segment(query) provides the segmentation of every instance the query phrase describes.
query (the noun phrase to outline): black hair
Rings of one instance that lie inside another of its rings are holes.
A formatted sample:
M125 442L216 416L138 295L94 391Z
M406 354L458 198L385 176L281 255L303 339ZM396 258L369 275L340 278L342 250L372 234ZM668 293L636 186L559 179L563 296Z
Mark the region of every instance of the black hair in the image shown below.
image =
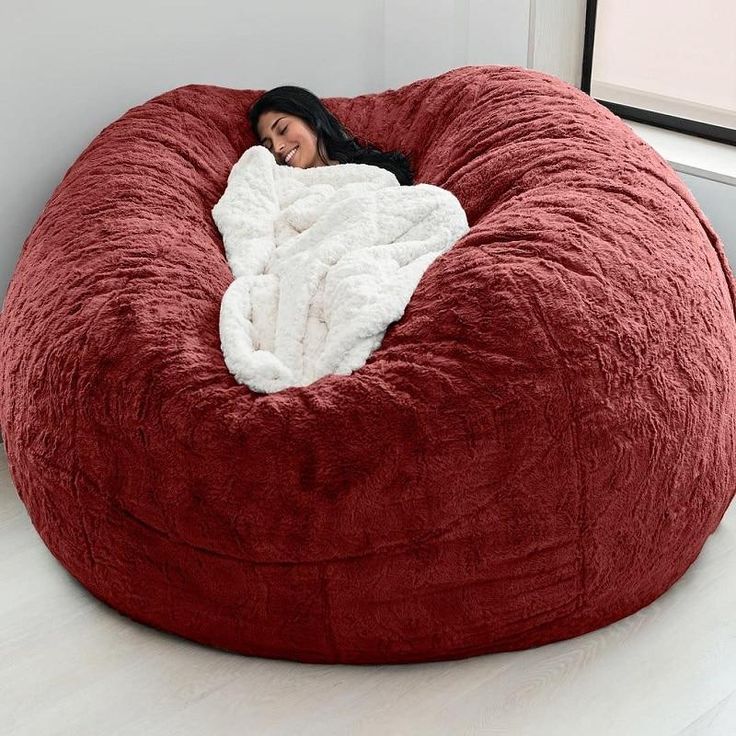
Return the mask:
M398 151L383 152L366 141L360 141L335 118L316 95L305 88L287 85L269 90L256 100L248 112L249 122L258 142L260 138L257 128L258 120L263 113L273 111L297 116L310 126L316 135L319 154L325 162L329 159L344 163L357 163L374 165L389 170L394 174L401 185L412 185L414 177L408 157Z

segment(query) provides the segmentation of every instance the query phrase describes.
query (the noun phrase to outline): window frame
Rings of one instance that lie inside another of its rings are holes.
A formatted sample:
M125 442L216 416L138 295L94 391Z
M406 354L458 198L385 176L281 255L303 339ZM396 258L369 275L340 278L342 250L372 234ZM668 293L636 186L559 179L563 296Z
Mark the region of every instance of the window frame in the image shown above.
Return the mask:
M593 98L621 118L719 142L736 146L736 129L721 126L671 115L643 108L634 107L597 98ZM598 0L586 0L586 10L581 83L581 90L591 96L591 85L595 27Z

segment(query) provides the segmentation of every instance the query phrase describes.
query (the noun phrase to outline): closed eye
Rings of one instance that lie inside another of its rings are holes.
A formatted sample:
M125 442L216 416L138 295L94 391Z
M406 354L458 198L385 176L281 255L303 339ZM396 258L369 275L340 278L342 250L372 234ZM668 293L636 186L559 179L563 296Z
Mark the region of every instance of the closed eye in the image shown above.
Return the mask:
M278 131L280 135L284 135L286 131L288 128L288 124L280 131ZM267 143L262 144L269 150L272 150L272 146L270 142L270 141Z

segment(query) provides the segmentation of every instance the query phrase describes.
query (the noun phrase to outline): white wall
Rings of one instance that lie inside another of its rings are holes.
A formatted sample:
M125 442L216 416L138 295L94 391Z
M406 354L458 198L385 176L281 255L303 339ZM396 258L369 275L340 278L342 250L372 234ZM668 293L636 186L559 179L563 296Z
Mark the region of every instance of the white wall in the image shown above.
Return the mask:
M723 242L725 252L732 270L736 275L736 219L733 214L736 207L736 187L708 179L681 172L677 172L680 177L699 203L704 213Z
M58 182L75 159L99 131L130 108L166 90L189 83L205 83L238 88L266 89L286 82L308 87L320 96L352 94L380 89L383 82L382 55L376 53L376 43L383 38L383 0L361 0L348 3L337 0L281 0L277 3L234 0L127 0L118 3L101 0L27 0L18 3L3 0L0 6L0 131L3 144L0 162L0 294L4 296L22 244Z
M581 86L586 7L586 0L530 0L529 52L528 67L554 75L578 87Z
M166 90L192 82L244 89L267 89L284 83L305 86L320 96L348 96L379 91L469 63L526 64L528 0L441 0L432 4L406 0L278 0L128 0L114 3L103 0L25 0L17 3L4 0L0 6L0 136L3 142L0 163L0 295L4 296L23 243L63 174L99 131L130 108Z
M530 9L529 0L434 0L430 3L425 0L385 0L384 83L386 88L398 87L418 79L434 76L450 69L470 64L498 64L528 66L528 36Z

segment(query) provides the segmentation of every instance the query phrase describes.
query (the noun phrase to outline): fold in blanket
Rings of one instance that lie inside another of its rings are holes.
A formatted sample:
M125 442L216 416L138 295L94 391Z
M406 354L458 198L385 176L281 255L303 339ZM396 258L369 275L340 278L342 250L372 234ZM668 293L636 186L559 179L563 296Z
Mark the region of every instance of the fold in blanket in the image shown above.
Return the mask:
M226 190L211 212L223 238L227 260L235 278L222 297L220 312L220 337L225 363L238 382L258 392L271 393L292 386L304 386L328 374L348 374L361 367L380 344L389 324L400 319L426 268L469 230L466 214L454 194L433 185L400 186L395 176L385 169L365 164L344 164L304 169L280 165L266 147L254 146L246 150L230 172Z

